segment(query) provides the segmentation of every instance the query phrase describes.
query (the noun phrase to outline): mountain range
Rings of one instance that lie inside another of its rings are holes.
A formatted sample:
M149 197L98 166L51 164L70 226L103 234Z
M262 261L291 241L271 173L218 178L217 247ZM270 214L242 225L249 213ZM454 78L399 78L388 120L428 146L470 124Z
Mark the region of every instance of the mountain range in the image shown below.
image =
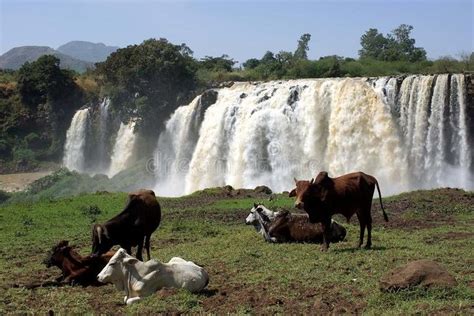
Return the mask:
M108 46L102 43L95 43L83 41L72 41L60 46L56 50L47 46L23 46L13 48L0 56L0 69L8 69L17 70L26 62L31 62L36 60L43 55L54 55L60 59L60 65L62 68L74 70L78 72L83 72L90 68L94 68L94 63L104 61L108 56L120 47Z

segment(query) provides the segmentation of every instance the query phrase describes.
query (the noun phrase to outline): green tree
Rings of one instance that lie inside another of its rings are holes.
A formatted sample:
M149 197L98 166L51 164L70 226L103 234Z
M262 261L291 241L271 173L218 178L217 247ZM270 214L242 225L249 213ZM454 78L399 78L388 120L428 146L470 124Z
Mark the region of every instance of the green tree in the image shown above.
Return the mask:
M17 113L20 117L16 122L18 132L13 136L18 137L14 151L14 159L24 159L33 157L33 151L36 158L44 160L59 158L62 152L62 147L67 129L74 113L82 104L84 95L75 82L72 71L60 69L59 65L60 61L56 56L46 55L31 63L26 63L18 70L18 91L22 104L27 108L27 113ZM16 114L12 113L12 118ZM28 134L32 132L36 134Z
M295 50L294 54L294 58L297 59L302 59L307 60L308 58L307 53L309 50L309 42L312 36L308 33L306 33L302 35L298 41L297 49Z
M403 24L385 36L377 31L374 27L370 29L361 36L361 50L359 50L359 55L361 59L368 58L387 61L402 61L417 62L426 60L426 52L423 48L415 47L415 40L410 36L414 26Z
M57 57L50 55L44 55L34 62L31 63L27 62L19 69L18 78L18 89L23 103L32 109L36 109L41 104L45 104L46 102L57 103L56 101L63 99L77 89L71 71L60 69L59 65L60 61Z
M366 33L361 36L360 43L362 48L359 52L359 57L362 58L383 59L384 53L386 49L388 40L384 36L383 34L379 33L377 29L371 27Z
M218 71L231 72L233 67L237 62L232 59L232 58L225 54L220 57L216 57L206 56L199 62L200 66L208 70L213 71Z
M423 48L415 47L415 39L411 38L411 31L413 30L413 26L404 24L401 24L398 28L394 29L391 34L388 35L388 38L398 50L400 55L399 59L406 60L413 62L422 61L426 60L426 52Z
M255 58L250 58L252 59L249 59L243 63L243 67L246 69L253 69L257 67L260 63L260 60Z
M110 96L113 109L120 114L122 120L126 121L132 118L137 122L136 128L144 131L147 136L155 137L160 131L159 125L165 121L176 107L186 103L190 94L196 86L196 71L199 65L192 56L192 52L185 44L175 45L162 38L146 40L139 45L130 45L111 54L106 61L97 65L97 72L102 78L102 82L105 88L105 93Z

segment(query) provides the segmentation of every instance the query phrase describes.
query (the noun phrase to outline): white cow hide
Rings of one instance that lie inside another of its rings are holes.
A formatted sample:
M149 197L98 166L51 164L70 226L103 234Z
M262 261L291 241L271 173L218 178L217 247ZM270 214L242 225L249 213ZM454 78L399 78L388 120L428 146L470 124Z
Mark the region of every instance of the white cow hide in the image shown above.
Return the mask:
M178 257L174 257L167 263L162 263L153 259L146 262L142 262L126 253L125 249L121 248L116 253L109 262L98 275L98 281L105 283L113 283L117 289L125 291L124 301L127 305L139 300L143 297L148 296L160 289L165 288L184 288L192 292L197 292L202 290L208 284L209 278L207 272L201 267L191 261L187 261Z

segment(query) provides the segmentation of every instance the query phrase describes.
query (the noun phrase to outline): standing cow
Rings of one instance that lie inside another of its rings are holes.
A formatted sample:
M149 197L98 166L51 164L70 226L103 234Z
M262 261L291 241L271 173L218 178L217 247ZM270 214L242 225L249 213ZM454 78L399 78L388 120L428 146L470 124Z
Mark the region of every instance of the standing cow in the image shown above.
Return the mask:
M152 190L140 190L128 195L128 203L122 212L103 224L94 224L92 232L92 254L97 256L106 252L114 245L118 244L130 254L131 252L131 247L138 246L136 256L139 260L143 260L142 255L143 243L145 243L148 259L150 259L150 241L151 235L159 226L161 219L161 208Z
M377 181L374 177L361 172L356 172L348 174L335 178L330 178L327 172L323 171L318 174L316 178L309 181L299 181L294 178L297 187L290 192L289 196L296 196L295 207L303 209L308 213L311 222L321 222L324 228L322 251L326 251L329 246L331 230L331 217L335 214L341 214L346 217L348 222L355 212L358 218L360 226L360 238L358 247L362 246L365 228L367 227L368 236L366 246L368 250L371 246L371 230L372 226L371 207L375 186L378 190L380 203L385 221L389 221L383 206L379 186Z

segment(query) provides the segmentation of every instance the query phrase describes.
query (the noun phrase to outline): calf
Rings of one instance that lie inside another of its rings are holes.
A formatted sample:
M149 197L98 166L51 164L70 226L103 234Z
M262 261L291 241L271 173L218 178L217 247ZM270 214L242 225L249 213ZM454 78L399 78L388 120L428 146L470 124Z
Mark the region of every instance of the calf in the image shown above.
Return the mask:
M321 243L323 238L323 230L320 223L310 223L309 218L307 214L292 214L287 211L277 212L273 212L262 205L255 204L246 219L246 225L254 225L255 229L269 242L298 242ZM344 240L346 233L345 228L336 222L332 220L332 230L331 241L336 242Z
M330 178L327 172L320 172L315 179L308 181L299 181L294 178L297 187L290 192L289 196L296 196L295 206L304 209L308 214L311 222L321 222L324 230L322 250L326 251L329 247L331 227L330 222L333 214L341 214L345 216L349 222L354 213L357 215L360 225L360 237L358 247L362 245L364 237L364 231L367 226L368 236L366 246L367 249L371 247L371 230L372 226L371 207L375 186L378 190L380 203L385 221L389 221L383 207L380 190L377 180L374 177L361 172L350 173L336 178Z
M118 290L125 291L124 303L128 305L139 300L143 297L150 295L162 288L184 288L192 292L196 292L200 291L206 287L209 281L208 275L206 271L194 263L175 256L167 263L162 263L155 260L150 260L146 262L142 262L126 253L125 249L119 249L109 262L98 275L97 279L101 282L105 283L109 282L114 284Z
M145 243L148 259L150 259L150 242L151 234L156 230L160 223L161 219L161 208L152 190L140 190L136 192L128 194L128 202L123 211L119 214L103 224L94 224L92 232L92 255L97 256L106 252L114 245L118 244L130 254L131 252L131 247L137 246L136 258L142 260L143 241Z
M93 257L89 256L83 257L73 250L67 241L62 241L55 245L51 250L44 262L48 268L55 266L62 270L62 274L56 281L68 284L74 285L76 284L84 286L101 284L97 280L97 275L107 264L114 254L112 251L97 257Z

